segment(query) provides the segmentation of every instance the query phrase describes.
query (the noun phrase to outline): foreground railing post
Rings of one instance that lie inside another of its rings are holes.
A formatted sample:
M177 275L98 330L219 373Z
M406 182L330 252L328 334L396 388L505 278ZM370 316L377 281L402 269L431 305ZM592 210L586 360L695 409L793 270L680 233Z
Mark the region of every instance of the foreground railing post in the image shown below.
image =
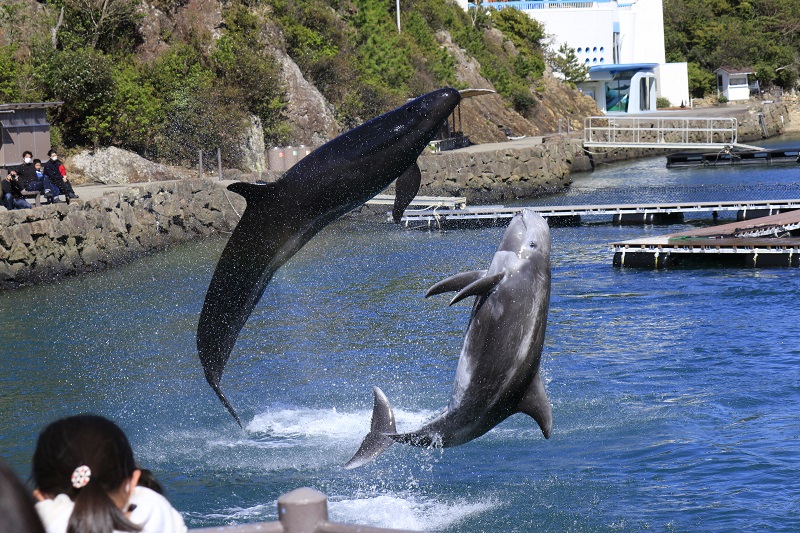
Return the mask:
M307 487L297 489L278 497L278 513L279 519L285 533L313 533L320 522L326 522L328 518L327 499L326 495L316 490Z

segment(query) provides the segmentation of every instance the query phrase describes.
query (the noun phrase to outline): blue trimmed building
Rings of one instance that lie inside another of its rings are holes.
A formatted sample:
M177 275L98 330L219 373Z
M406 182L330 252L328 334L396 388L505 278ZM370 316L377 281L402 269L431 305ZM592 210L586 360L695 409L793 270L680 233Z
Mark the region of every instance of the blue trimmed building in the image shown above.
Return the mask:
M581 90L595 99L599 108L606 113L634 113L655 110L657 97L667 98L672 106L689 105L688 70L686 63L665 63L663 11L662 0L528 0L524 1L482 1L481 6L497 9L517 8L543 24L546 33L552 36L552 53L564 44L575 50L578 58L589 68L589 80L578 85ZM463 9L474 7L468 0L458 0Z

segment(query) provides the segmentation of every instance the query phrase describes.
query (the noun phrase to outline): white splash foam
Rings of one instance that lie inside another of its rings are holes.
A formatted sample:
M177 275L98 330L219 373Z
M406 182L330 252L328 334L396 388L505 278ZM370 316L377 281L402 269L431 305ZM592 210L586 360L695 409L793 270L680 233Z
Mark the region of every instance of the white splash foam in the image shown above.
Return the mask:
M379 527L416 530L420 531L445 529L472 515L488 511L499 506L499 502L493 498L471 501L461 499L451 502L438 501L417 496L380 495L376 496L330 502L330 519L335 522L358 524Z
M256 415L246 428L249 433L264 433L272 437L298 439L308 438L317 439L321 438L337 441L360 441L369 430L372 411L340 412L335 409L317 409L283 408L271 410ZM433 417L436 412L430 411L414 411L394 410L399 432L418 428Z
M489 497L474 501L463 499L447 502L411 494L388 494L362 497L351 499L329 499L329 519L333 522L367 526L423 531L440 530L448 528L473 515L479 514L499 507L501 503L495 498ZM259 504L249 508L234 507L207 514L194 514L196 518L234 523L263 522L276 520L275 511L277 503L273 502L269 504Z

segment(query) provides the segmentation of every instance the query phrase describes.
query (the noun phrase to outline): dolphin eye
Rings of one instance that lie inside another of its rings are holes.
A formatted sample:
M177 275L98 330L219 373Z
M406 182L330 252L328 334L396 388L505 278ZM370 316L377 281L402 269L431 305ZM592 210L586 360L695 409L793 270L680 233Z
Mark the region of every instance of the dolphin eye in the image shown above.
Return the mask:
M536 249L537 247L537 243L535 241L531 241L529 244L529 247L532 249Z

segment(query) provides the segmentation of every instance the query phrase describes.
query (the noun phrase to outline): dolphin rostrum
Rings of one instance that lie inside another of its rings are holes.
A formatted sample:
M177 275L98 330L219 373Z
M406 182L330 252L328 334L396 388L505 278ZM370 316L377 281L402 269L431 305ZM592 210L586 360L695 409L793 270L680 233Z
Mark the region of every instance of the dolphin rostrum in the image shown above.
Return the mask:
M463 444L482 435L513 414L524 413L534 418L546 439L550 437L552 422L551 408L540 373L540 364L550 299L550 233L547 223L540 215L529 210L523 210L512 219L493 258L488 270L459 273L435 284L426 292L427 296L458 290L450 305L470 296L476 296L459 360L449 404L438 416L419 429L408 433L397 433L392 409L384 393L375 386L371 428L355 455L344 466L348 469L359 467L373 460L394 442L424 447L449 447Z
M396 200L393 212L397 220L420 187L420 172L416 160L460 101L460 93L450 87L426 94L339 136L304 157L276 182L266 184L234 183L227 188L246 198L247 207L221 255L207 291L197 329L197 350L208 382L241 427L241 421L219 386L224 368L239 334L274 273L307 242L330 222L366 202L396 180Z

